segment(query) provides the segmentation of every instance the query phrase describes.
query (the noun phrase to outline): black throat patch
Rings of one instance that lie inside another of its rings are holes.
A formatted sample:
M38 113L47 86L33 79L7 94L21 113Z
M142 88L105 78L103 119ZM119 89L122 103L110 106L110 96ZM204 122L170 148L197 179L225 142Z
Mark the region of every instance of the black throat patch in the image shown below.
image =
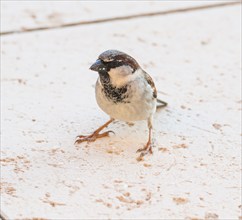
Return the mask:
M126 100L128 96L127 93L128 85L126 85L122 87L118 88L112 85L110 81L110 77L108 73L106 72L99 72L100 79L101 83L103 86L103 91L108 99L109 99L115 103L115 104L120 103L128 103L130 102Z

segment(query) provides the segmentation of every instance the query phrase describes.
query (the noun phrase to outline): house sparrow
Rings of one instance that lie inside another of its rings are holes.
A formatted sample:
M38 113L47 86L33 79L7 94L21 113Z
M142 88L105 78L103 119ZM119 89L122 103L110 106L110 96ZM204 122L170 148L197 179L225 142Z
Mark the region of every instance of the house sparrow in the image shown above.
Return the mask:
M102 110L110 116L110 120L96 130L90 135L86 136L82 135L77 136L77 139L75 143L90 142L100 138L108 136L111 131L107 131L103 133L99 133L112 122L115 120L119 120L127 122L131 122L143 120L147 120L149 131L148 141L144 147L137 150L137 152L141 152L140 157L142 157L148 153L152 153L152 139L151 141L152 131L153 117L157 107L157 102L161 104L160 107L166 106L168 104L157 99L157 91L154 83L152 79L140 66L134 58L123 52L116 50L108 50L99 55L99 56L95 63L91 65L90 69L94 71L98 72L99 76L97 80L95 88L96 92L96 99L99 106Z

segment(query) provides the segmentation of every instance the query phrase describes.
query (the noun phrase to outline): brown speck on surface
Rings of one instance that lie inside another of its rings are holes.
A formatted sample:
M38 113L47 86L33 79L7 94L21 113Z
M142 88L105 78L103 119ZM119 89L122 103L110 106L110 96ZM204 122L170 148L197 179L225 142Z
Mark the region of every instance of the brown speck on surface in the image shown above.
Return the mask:
M53 207L60 206L64 206L67 204L63 203L57 202L50 199L51 196L49 192L47 192L46 194L45 192L45 197L39 200L42 200L43 203L46 203L52 206Z
M151 167L153 165L145 163L142 165L145 167Z
M206 45L210 43L210 42L209 38L208 40L203 40L199 43L201 43L201 45Z
M179 106L183 109L186 109L186 106L183 105Z
M187 145L183 143L184 144L182 144L171 146L175 149L184 148L184 149L189 147Z
M5 159L0 159L0 162L9 163L10 162L14 162L15 160L15 158L3 158Z
M122 194L126 197L129 197L130 195L130 193L128 192Z
M135 125L135 123L130 122L126 122L127 125L131 127Z
M221 124L215 123L211 125L213 126L213 127L218 130L221 130L222 126Z
M13 187L7 187L6 186L5 191L8 195L14 195L16 191L17 190Z
M24 84L25 85L26 84L26 80L24 80L19 78L15 79L17 78L9 78L11 79L8 78L6 79L2 79L2 81L8 81L6 82L11 81L9 82L13 81L18 82L20 84Z
M1 194L5 193L14 197L16 197L16 190L12 185L11 183L4 182L0 182L0 190Z
M114 183L122 183L124 181L120 180L114 180Z
M101 199L97 199L94 201L99 202L103 202L103 200Z
M120 150L111 149L107 149L106 152L110 154L120 155L121 152L123 152L123 150L118 151Z
M34 13L34 12L31 11L27 9L25 11L31 18L35 20L37 17Z
M49 200L49 197L44 197L46 198L42 199L43 202L48 204L52 206L53 207L60 206L64 206L67 204L63 203L57 202Z
M186 204L188 201L188 199L179 197L175 197L174 199L173 197L173 203L174 201L177 205Z
M181 139L182 140L184 141L185 139L186 141L186 137L184 136L179 136Z
M123 196L117 196L116 198L121 202L123 203L121 205L123 206L124 205L126 206L128 210L132 210L131 209L140 207L140 204L141 206L144 202L145 201L138 199L140 200L135 200L130 197L130 195L125 197ZM147 198L146 201L148 201Z
M112 206L112 204L107 202L103 201L103 199L96 199L95 201L99 203L101 203L109 208L113 207Z
M204 163L200 163L200 166L206 166L208 165Z
M168 152L169 150L167 148L161 147L157 149L159 150L158 151L164 152Z
M54 13L49 14L47 17L48 20L53 23L61 23L62 21L62 14L57 12L52 12Z
M144 161L144 158L140 156L135 159L139 162L142 161Z
M144 203L145 202L141 200L137 200L136 203L138 205L140 205Z
M133 201L122 196L118 196L116 198L121 202L126 203L130 203Z
M16 158L6 158L0 159L1 165L4 166L13 166L13 170L15 173L19 173L22 172L22 173L29 169L30 165L30 161L29 160L28 161L26 157L22 156L16 156Z
M45 195L46 197L50 197L50 193L48 191Z
M219 218L219 216L215 213L206 213L205 216L205 220L218 220Z
M150 200L152 195L151 192L147 192L147 194L145 200L148 201Z
M48 165L56 168L58 167L62 167L62 164L55 164L47 163Z
M50 154L53 155L60 152L63 153L65 153L65 151L60 148L54 148L50 150Z
M103 186L103 188L107 189L111 188L110 187L104 184L102 184Z
M145 40L139 37L136 39L140 42L144 42L142 43L147 42Z
M110 203L105 203L105 205L109 208L113 207L112 206L112 204Z
M69 195L72 195L77 192L80 188L81 187L74 185L76 184L71 184L64 180L63 179L62 184L69 188ZM83 185L83 182L81 181L78 182Z
M46 141L44 140L36 140L36 143L44 143Z
M112 35L115 37L125 37L127 35L123 34L115 33Z
M20 84L24 84L25 86L26 82L26 81L22 79L17 79L18 83Z

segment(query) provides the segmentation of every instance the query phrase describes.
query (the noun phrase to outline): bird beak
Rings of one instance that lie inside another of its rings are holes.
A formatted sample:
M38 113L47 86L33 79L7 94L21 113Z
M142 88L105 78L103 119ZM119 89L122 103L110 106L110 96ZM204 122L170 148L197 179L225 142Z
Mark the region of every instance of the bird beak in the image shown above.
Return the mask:
M91 65L90 68L91 70L96 71L98 72L101 66L103 66L103 64L101 60L99 59L97 60L96 61L96 62Z

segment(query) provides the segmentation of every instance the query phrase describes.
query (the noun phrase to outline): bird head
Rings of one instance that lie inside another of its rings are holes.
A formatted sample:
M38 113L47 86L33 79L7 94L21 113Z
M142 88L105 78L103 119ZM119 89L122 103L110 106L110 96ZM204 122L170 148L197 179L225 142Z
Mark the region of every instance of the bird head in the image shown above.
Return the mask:
M91 65L90 69L99 73L100 77L109 77L112 83L114 84L118 84L122 82L122 81L126 81L129 76L132 76L135 71L140 68L140 67L136 60L127 54L123 52L116 50L107 50L99 55L98 60L97 58L96 62Z

